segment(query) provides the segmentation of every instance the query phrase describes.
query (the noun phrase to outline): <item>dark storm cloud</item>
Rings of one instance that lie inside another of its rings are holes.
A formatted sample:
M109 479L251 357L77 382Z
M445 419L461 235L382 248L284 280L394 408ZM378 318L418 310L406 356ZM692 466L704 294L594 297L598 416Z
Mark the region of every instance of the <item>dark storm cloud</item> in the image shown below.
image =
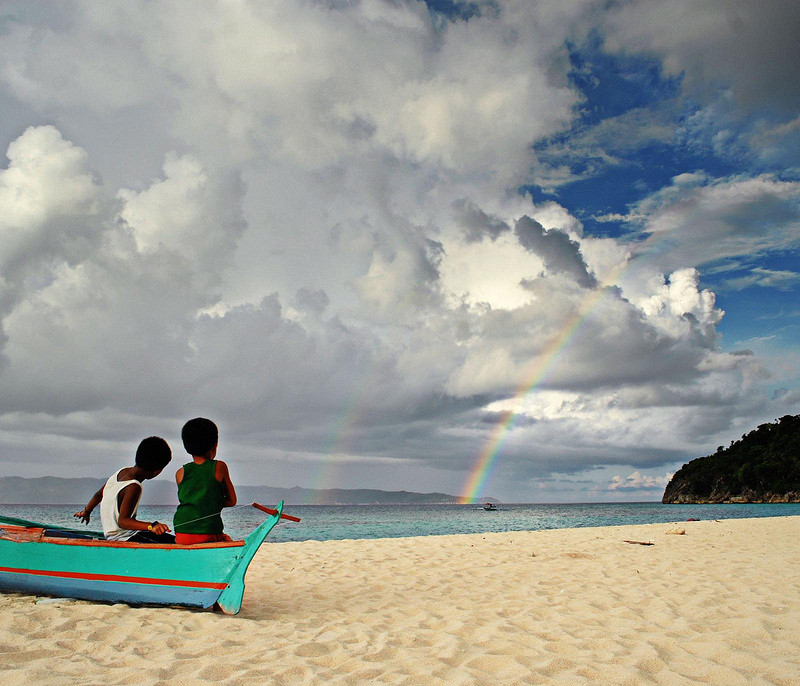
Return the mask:
M581 253L579 244L562 231L556 229L546 230L540 223L528 216L524 216L515 222L515 233L521 245L541 258L548 272L568 275L584 288L593 288L596 284L596 279L589 272Z
M298 308L310 311L318 315L322 314L329 304L329 299L324 290L320 289L316 290L312 290L305 288L301 288L296 292L295 301Z
M707 101L717 95L714 88L721 84L730 86L739 105L749 110L762 108L766 105L780 108L793 117L800 107L800 42L796 39L800 23L800 4L791 0L767 0L755 3L744 0L731 0L722 4L689 0L674 0L667 2L645 0L641 1L616 3L602 20L606 28L609 48L623 50L637 50L659 54L670 71L681 74L694 95Z
M475 203L467 199L459 199L452 204L456 220L463 229L466 242L471 243L480 242L487 236L494 241L503 233L510 230L510 226L500 218L486 213Z

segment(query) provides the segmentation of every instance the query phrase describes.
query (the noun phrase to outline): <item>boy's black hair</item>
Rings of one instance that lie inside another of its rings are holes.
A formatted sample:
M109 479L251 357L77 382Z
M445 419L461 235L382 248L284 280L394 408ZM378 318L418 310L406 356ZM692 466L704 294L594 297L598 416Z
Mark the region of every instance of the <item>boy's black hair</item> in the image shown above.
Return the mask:
M162 438L153 436L143 439L136 450L135 465L149 471L160 471L170 462L172 457L171 450L167 442Z
M218 445L218 429L215 423L208 419L199 417L188 421L183 427L182 432L182 440L187 453L193 456L201 456L205 455Z

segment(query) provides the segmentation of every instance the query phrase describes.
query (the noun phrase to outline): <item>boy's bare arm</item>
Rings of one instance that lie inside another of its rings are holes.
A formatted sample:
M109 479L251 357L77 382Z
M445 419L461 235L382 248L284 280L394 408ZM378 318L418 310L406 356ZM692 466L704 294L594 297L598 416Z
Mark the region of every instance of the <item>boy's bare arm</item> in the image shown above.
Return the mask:
M79 518L83 523L88 524L90 520L91 513L96 506L101 502L103 494L104 487L101 487L92 497L83 510L77 512L72 516Z
M151 523L138 520L133 517L133 510L141 490L141 486L135 483L127 486L121 491L121 501L119 505L119 512L118 523L120 528L139 531L152 531L157 534L169 532L170 528L165 524L155 521Z
M237 498L234 487L230 478L228 468L225 462L218 460L217 459L215 469L215 478L223 484L224 496L223 507L231 507L235 506L237 502Z

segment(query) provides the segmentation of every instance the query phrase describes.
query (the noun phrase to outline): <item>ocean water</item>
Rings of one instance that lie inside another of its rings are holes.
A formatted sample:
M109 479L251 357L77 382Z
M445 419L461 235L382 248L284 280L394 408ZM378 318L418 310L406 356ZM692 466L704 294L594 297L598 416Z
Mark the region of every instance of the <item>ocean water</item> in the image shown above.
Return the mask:
M331 506L287 505L284 511L303 519L300 523L282 521L267 538L268 542L316 540L362 539L531 530L636 524L679 522L692 518L702 520L800 515L800 504L667 505L650 501L645 503L539 504L501 504L498 511L484 511L480 505L383 505ZM83 505L0 505L0 514L61 526L80 528L84 526L71 516ZM226 532L235 538L242 538L267 516L248 505L222 511ZM139 518L148 521L156 519L171 524L174 507L142 506L139 510ZM88 529L100 529L99 513L96 509Z

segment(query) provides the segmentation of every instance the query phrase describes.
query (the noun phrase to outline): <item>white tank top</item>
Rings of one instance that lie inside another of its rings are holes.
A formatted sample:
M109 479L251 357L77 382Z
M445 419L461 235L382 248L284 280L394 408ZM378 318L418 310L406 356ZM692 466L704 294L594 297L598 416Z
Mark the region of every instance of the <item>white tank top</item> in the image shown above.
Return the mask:
M110 477L104 486L100 509L101 520L105 538L111 540L123 541L129 539L138 532L134 530L120 529L118 521L119 517L118 494L126 487L131 484L137 484L141 487L141 482L134 480L118 481L118 476L122 469L121 469ZM135 519L142 492L140 488L131 516Z

